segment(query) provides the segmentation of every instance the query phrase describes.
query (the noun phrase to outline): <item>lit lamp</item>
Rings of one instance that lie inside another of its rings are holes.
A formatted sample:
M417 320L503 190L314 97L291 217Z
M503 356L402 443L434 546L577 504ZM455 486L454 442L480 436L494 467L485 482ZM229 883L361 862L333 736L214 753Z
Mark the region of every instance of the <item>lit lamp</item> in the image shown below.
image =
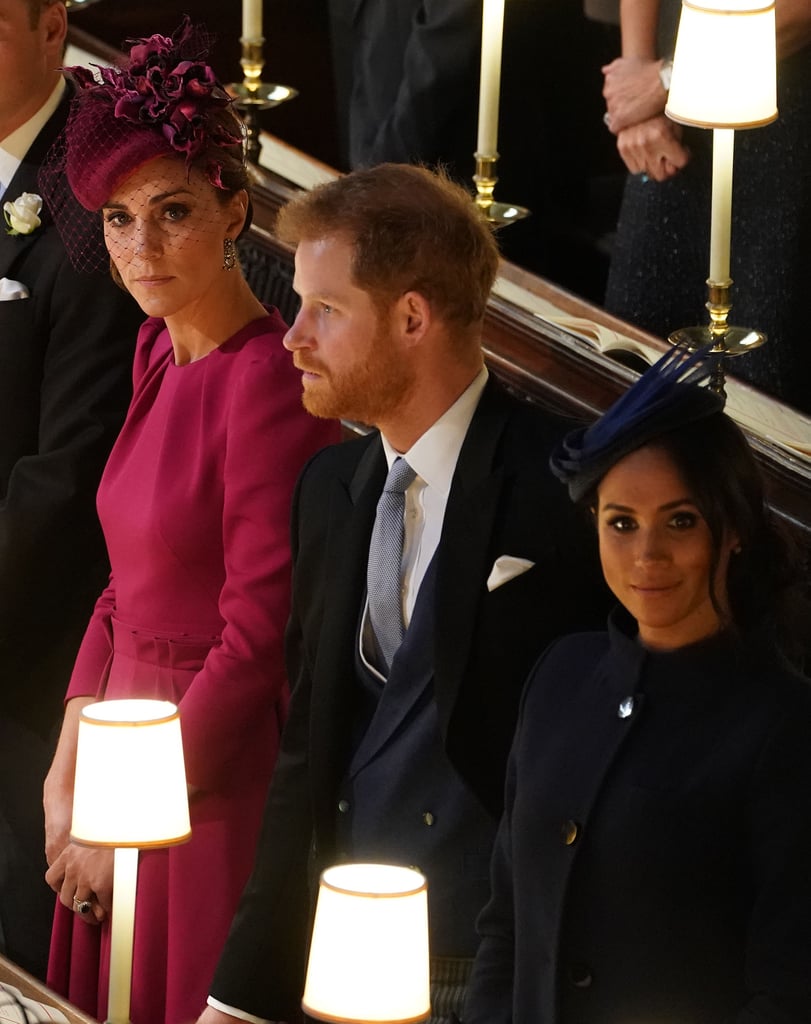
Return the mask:
M678 329L670 337L671 342L695 348L712 343L714 351L729 355L741 354L765 342L765 335L753 329L729 326L727 320L731 305L730 248L734 129L764 126L777 118L775 18L774 2L762 0L683 0L675 49L672 76L665 113L672 119L684 124L713 129L712 206L711 219L710 266L708 285L710 325Z
M79 724L71 839L77 843L115 848L108 1011L108 1024L127 1024L129 1019L138 849L171 846L188 840L191 834L179 715L175 705L165 701L145 700L113 700L85 706Z
M408 1024L424 1020L430 1015L427 891L426 879L417 871L402 866L374 864L344 864L326 869L321 877L302 1006L305 1013L320 1020L358 1024Z
M264 66L264 41L262 18L263 0L242 0L241 64L244 75L242 83L230 83L226 88L230 95L234 97L235 105L241 110L247 131L246 154L251 161L258 162L260 153L259 128L256 116L258 110L271 108L298 95L298 91L292 87L262 82L262 74Z
M504 15L504 0L484 0L483 4L477 149L474 155L476 169L473 179L477 191L476 202L491 223L500 226L526 217L530 211L523 207L494 201L493 194L497 181L496 168L499 155L497 151L498 116L499 109Z

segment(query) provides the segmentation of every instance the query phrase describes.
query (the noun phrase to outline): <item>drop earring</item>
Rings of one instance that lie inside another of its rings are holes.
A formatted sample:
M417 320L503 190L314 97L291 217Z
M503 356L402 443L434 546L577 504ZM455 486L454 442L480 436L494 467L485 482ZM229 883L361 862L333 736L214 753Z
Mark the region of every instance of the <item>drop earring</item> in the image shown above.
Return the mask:
M233 270L237 264L237 252L235 243L233 239L226 237L223 244L223 269L227 271Z

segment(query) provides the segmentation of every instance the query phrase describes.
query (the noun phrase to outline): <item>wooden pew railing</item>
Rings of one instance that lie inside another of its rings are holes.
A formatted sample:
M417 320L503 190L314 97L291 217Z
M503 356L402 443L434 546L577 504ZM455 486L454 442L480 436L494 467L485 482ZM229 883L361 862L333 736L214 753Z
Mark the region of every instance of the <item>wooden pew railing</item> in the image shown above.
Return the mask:
M0 982L13 986L19 990L23 996L56 1008L61 1011L71 1024L96 1024L93 1018L88 1016L48 988L40 981L0 954Z

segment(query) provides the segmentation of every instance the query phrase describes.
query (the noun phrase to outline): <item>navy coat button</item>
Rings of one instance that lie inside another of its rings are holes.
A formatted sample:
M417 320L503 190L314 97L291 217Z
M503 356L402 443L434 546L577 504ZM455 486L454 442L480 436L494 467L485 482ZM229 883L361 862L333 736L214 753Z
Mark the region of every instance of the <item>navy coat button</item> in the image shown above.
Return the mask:
M624 719L628 718L632 715L634 708L634 696L628 696L620 702L617 713L620 719Z
M349 801L345 799L341 799L338 803L338 811L343 814L348 813L350 806Z
M592 975L588 966L581 963L574 963L569 968L569 979L572 985L578 988L587 988L591 986L592 982Z
M570 819L561 824L561 835L565 845L570 846L574 844L579 835L579 826L574 820Z
M430 812L425 812L422 816L422 820L425 825L431 827L435 822L435 816Z

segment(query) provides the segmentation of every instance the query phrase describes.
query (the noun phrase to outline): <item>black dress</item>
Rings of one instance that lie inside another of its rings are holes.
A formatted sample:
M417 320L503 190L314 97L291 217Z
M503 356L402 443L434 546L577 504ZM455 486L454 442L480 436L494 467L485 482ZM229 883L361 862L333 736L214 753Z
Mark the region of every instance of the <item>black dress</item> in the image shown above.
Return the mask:
M560 641L542 658L528 682L508 773L506 805L492 864L493 894L478 923L482 938L465 1015L466 1024L501 1021L528 1024L808 1024L811 1012L811 685L727 633L673 652L653 653L636 643L634 623L623 613L612 617L609 634L583 634Z

